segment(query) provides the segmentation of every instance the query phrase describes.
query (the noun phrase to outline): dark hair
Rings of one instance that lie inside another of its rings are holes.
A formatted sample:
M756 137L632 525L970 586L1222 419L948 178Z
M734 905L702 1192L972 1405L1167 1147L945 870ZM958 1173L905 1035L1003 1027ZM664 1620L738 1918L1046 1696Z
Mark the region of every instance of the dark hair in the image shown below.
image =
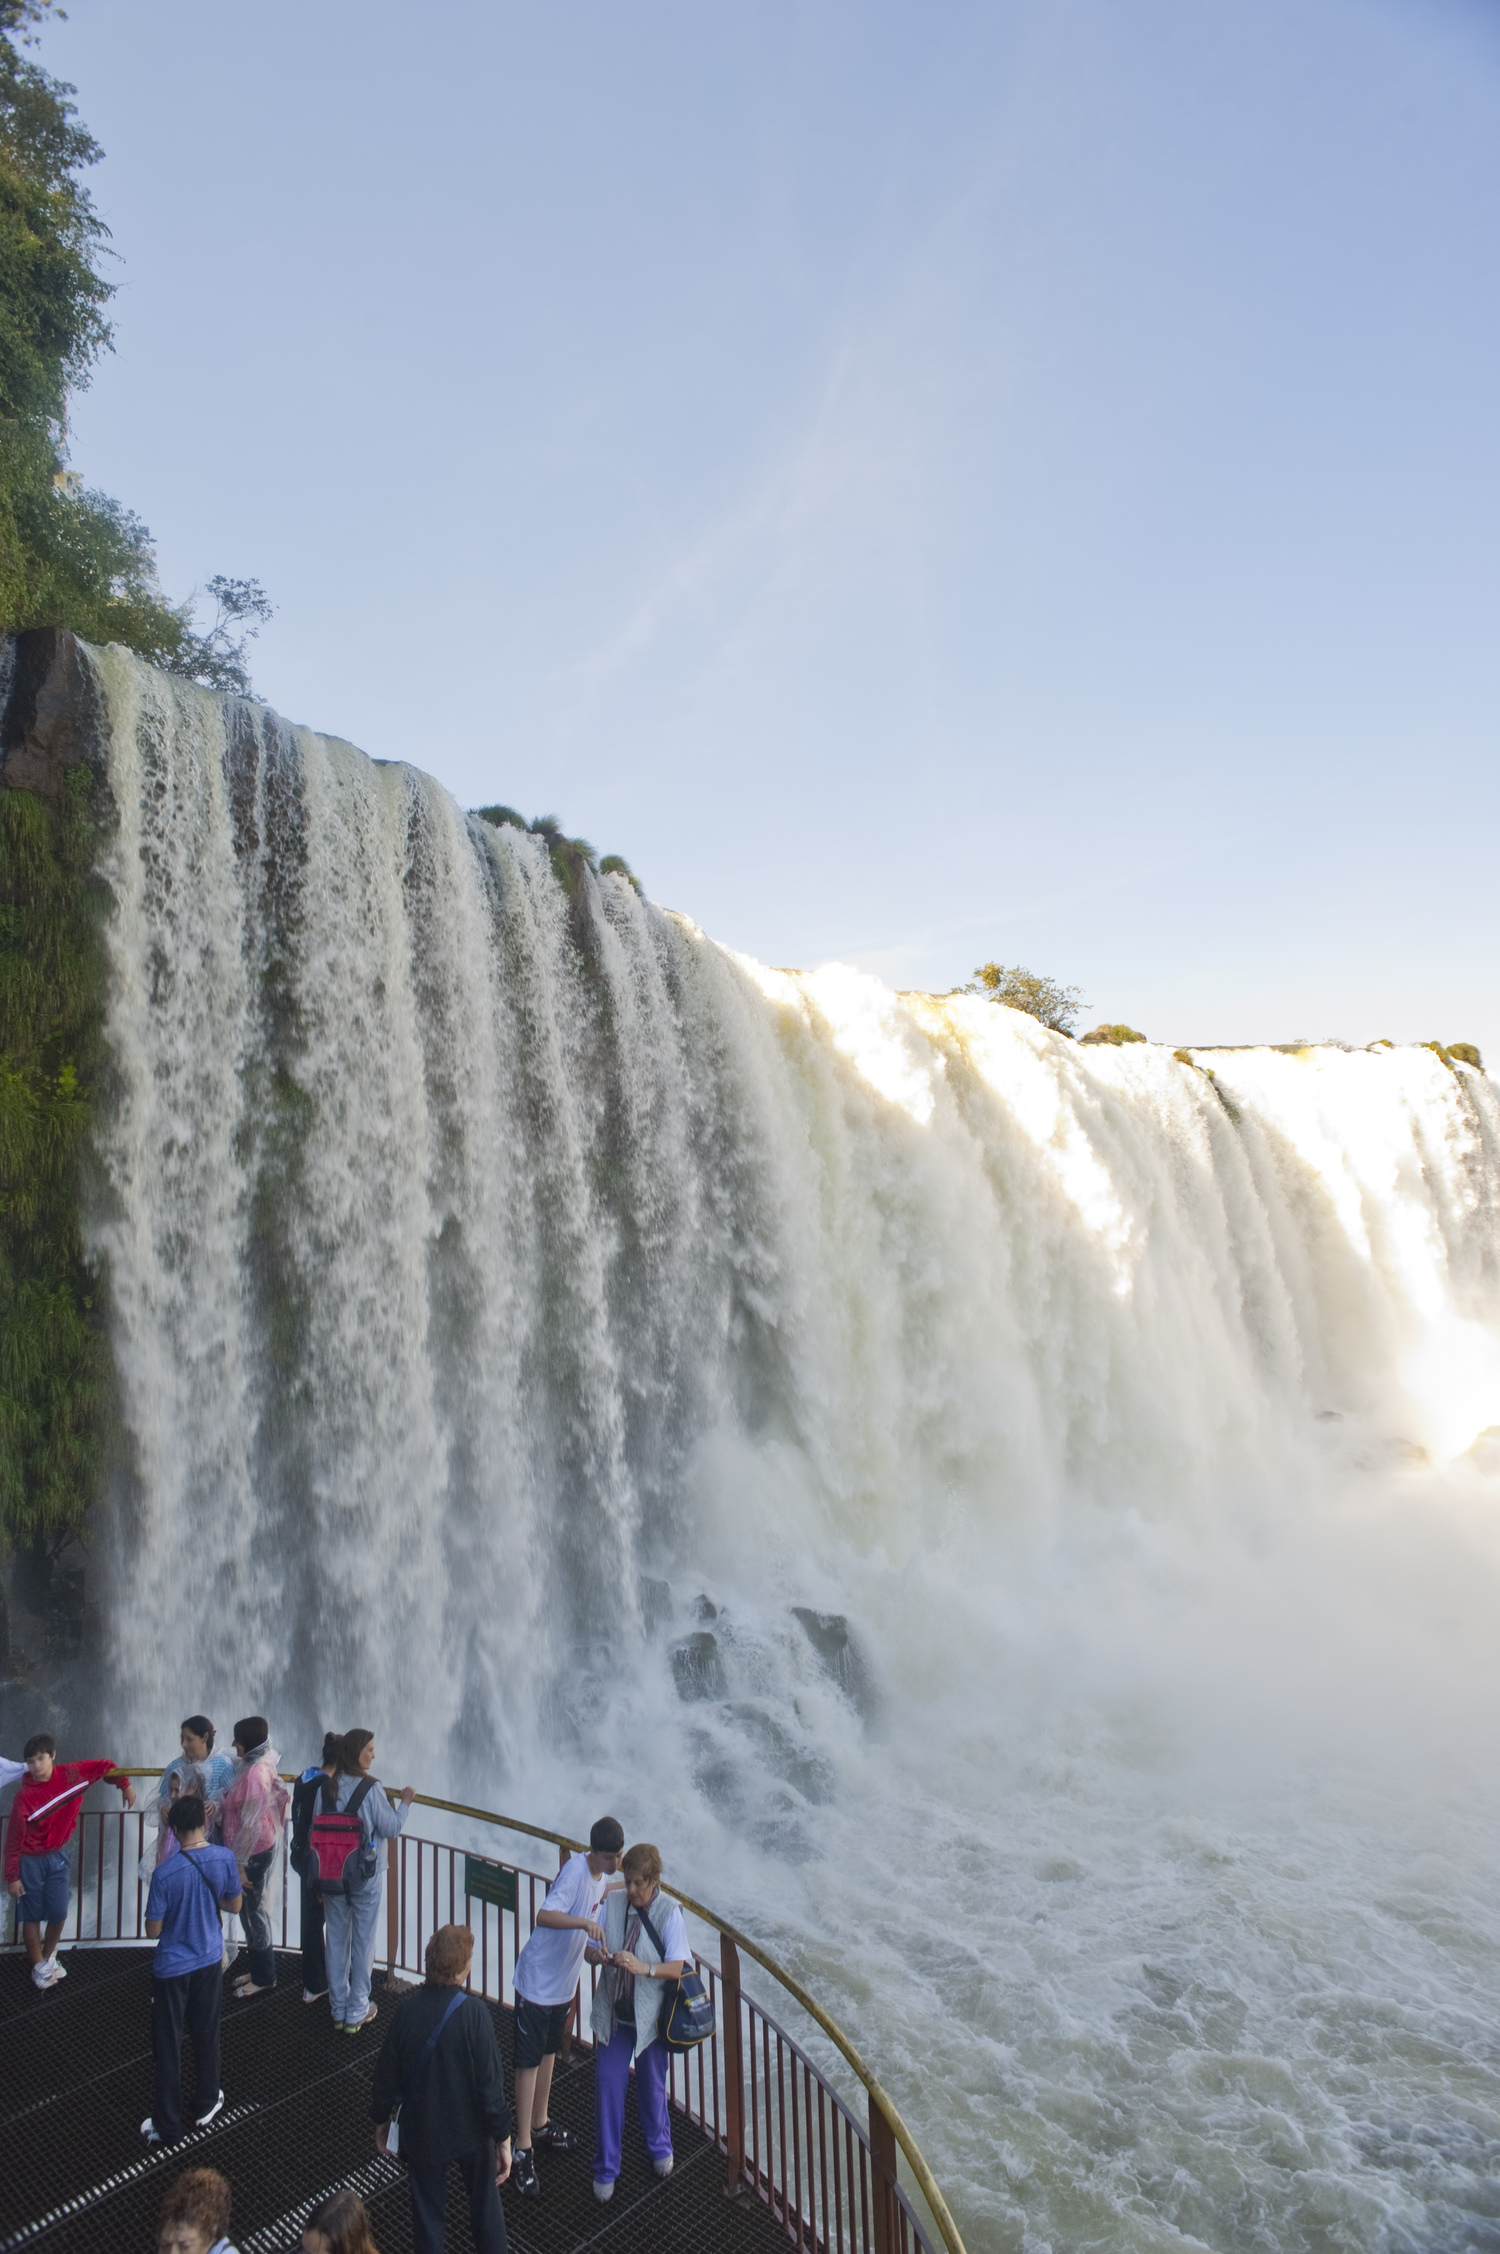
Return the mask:
M203 1799L197 1793L185 1793L171 1803L167 1813L167 1821L169 1828L180 1836L205 1827L206 1815Z
M606 1816L593 1824L590 1834L590 1850L595 1853L618 1854L624 1849L625 1835L620 1822L612 1816Z
M264 1717L252 1716L235 1722L232 1741L246 1754L256 1751L266 1743L269 1737L269 1725Z
M172 2224L185 2224L197 2230L211 2243L227 2235L231 2213L230 2187L224 2176L211 2168L202 2167L186 2171L170 2187L161 2207L158 2230Z
M338 1760L340 1775L356 1775L360 1773L358 1765L360 1755L366 1746L373 1742L374 1733L366 1729L357 1728L347 1731L339 1742Z
M27 1740L23 1747L23 1760L28 1761L35 1756L43 1754L55 1757L57 1751L55 1740L49 1733L36 1733Z
M326 1769L332 1764L336 1764L340 1757L343 1740L341 1733L330 1731L325 1733L319 1765Z
M215 1739L215 1732L213 1724L207 1716L199 1714L190 1716L180 1724L180 1730L188 1732L205 1740L209 1752L213 1750Z
M474 1934L469 1926L450 1923L438 1928L427 1943L424 1958L425 1974L430 1983L448 1983L465 1976L472 1958L474 1946Z
M358 2194L348 2189L340 2189L326 2198L307 2219L307 2228L318 2232L328 2241L332 2254L378 2254L371 2232L370 2219L363 2201Z

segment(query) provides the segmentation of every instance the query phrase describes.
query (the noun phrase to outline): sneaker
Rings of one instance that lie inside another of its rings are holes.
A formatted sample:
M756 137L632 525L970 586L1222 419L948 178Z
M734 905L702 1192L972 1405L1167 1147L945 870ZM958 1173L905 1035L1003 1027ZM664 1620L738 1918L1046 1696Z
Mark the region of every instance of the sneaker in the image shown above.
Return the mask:
M203 2112L195 2116L195 2127L202 2128L207 2126L224 2107L225 2100L222 2089L211 2105Z
M372 2002L369 2006L362 2020L356 2021L352 2020L345 2023L344 2032L351 2034L358 2034L363 2027L372 2023L378 2015L378 2006Z
M671 2153L667 2155L654 2157L652 2163L655 2174L660 2178L664 2179L672 2175L674 2164L674 2157Z
M329 1992L326 1988L322 1991L312 1991L304 1988L302 1999L304 2004L311 2004L326 1998Z
M576 2141L566 2128L549 2122L533 2130L533 2150L538 2147L557 2152L570 2152L576 2148Z
M157 2145L163 2141L151 2117L147 2117L140 2125L140 2134L148 2145Z
M67 1969L61 1960L60 1954L54 1954L49 1961L52 1967L52 1972L51 1976L53 1980L61 1980L67 1978Z
M57 1975L56 1960L45 1957L32 1966L31 1975L34 1985L40 1990L45 1990L51 1987Z
M529 2148L524 2150L513 2149L512 2181L517 2191L524 2197L535 2198L540 2196L540 2187L532 2152Z
M607 2202L612 2199L616 2185L612 2179L608 2181L595 2179L593 2183L593 2190L595 2198L601 2202Z

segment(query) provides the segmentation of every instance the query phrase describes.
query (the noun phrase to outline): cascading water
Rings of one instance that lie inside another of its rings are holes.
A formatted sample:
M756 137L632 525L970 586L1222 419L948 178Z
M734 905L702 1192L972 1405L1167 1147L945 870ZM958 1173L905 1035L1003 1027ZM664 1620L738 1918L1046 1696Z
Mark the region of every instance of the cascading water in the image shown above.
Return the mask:
M610 878L558 877L543 840L465 816L430 778L162 678L117 650L97 657L110 717L113 1107L103 1135L116 1351L132 1453L107 1572L115 1741L149 1757L187 1711L268 1711L284 1748L358 1721L377 1731L383 1770L576 1827L608 1804L693 1888L773 1935L879 2060L978 2248L1500 2248L1500 1935L1494 1829L1496 1516L1500 1413L1500 1108L1486 1078L1422 1052L1084 1050L984 1001L894 995L851 971L767 972Z

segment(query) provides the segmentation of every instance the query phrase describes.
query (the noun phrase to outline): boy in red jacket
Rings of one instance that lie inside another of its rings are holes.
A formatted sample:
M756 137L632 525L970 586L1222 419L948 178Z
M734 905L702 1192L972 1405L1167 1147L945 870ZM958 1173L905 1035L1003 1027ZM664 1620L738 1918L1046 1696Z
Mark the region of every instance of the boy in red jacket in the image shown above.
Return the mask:
M106 1777L122 1790L127 1808L135 1806L135 1793L129 1779L118 1773L112 1759L59 1764L54 1740L47 1734L31 1736L22 1749L27 1773L16 1793L7 1824L3 1867L8 1892L19 1902L18 1916L35 1986L45 1990L66 1974L55 1952L66 1922L70 1891L70 1860L68 1851L86 1790L94 1781Z

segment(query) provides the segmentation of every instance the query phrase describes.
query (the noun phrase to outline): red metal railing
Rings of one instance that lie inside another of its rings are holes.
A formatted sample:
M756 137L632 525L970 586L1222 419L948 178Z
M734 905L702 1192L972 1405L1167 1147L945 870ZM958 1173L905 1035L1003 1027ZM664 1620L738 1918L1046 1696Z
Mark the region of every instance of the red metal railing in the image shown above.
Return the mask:
M963 2244L938 2187L901 2117L849 2040L811 1995L752 1940L673 1888L685 1911L718 1940L718 1963L695 1947L695 1961L715 2002L717 2032L713 2040L671 2058L670 2101L723 2152L726 2195L757 2197L779 2221L792 2245L813 2254L964 2254ZM475 1845L404 1834L389 1843L387 1891L387 1974L421 1976L426 1942L441 1923L467 1924L476 1935L471 1987L502 2004L513 2002L513 1966L546 1895L547 1875ZM80 1819L77 1879L65 1940L92 1945L131 1945L144 1940L145 1887L138 1866L147 1846L145 1812L87 1808ZM831 2044L864 2091L864 2105L855 2111L806 2048L741 1985L742 1951L768 1973ZM577 1843L549 1831L485 1811L417 1795L418 1804L459 1819L479 1836L500 1831L548 1841L564 1861ZM288 1869L283 1835L276 1926L281 1947L297 1945L299 1890ZM569 2038L591 2043L587 2014L576 2005ZM901 2181L899 2154L904 2155L916 2200ZM590 2001L599 1975L588 1971Z

